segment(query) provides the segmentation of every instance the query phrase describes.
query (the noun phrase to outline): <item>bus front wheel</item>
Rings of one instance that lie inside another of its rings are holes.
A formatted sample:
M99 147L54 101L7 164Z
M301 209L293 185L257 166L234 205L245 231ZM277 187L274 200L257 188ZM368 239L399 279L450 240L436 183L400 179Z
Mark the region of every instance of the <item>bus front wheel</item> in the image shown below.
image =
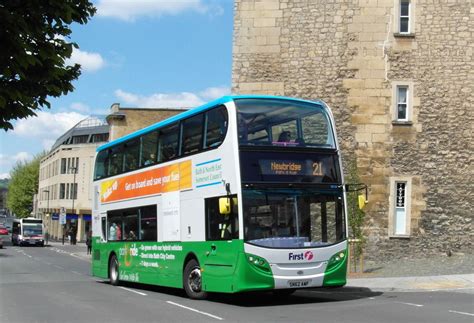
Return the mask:
M208 293L202 290L202 281L201 270L199 264L195 259L191 259L186 265L184 270L183 277L183 283L185 291L189 298L194 299L201 300L207 298Z
M114 255L113 255L110 260L109 265L109 280L111 285L116 286L119 284L119 265L117 257Z

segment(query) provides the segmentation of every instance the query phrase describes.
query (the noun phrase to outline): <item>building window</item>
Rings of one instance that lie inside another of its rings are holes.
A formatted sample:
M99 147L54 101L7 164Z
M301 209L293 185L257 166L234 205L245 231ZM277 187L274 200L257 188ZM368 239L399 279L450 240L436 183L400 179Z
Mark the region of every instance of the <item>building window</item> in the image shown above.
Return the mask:
M100 134L93 134L91 137L91 141L92 143L101 142L106 142L108 139L109 134L107 133L104 133Z
M395 4L396 6L394 11L395 13L393 32L395 37L402 37L415 38L415 20L416 4L416 0L395 0Z
M412 122L413 114L413 82L394 82L392 85L393 89L392 100L392 107L393 111L392 115L392 119L394 123L400 123L404 124Z
M391 178L391 187L390 214L389 226L390 236L395 237L408 237L410 234L410 215L411 193L411 178Z
M65 187L65 183L60 183L59 199L65 199L65 192L66 188Z
M66 185L68 185L67 199L77 199L77 183L71 183Z
M410 0L402 0L400 1L399 12L399 33L404 34L409 34L410 32L410 25L411 5Z
M67 169L66 158L61 158L61 174L66 174Z
M409 90L408 86L403 86L399 85L396 90L397 96L396 118L397 121L408 121L408 98Z
M75 144L87 143L88 141L89 135L82 135L78 136L73 136L72 139L72 143Z

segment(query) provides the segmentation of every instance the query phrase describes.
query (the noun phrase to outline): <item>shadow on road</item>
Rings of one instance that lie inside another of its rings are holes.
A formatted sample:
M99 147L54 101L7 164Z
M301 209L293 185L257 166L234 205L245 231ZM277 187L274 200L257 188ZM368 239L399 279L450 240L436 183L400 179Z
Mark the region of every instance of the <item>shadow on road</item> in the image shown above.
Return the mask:
M280 296L268 291L239 293L235 294L213 293L209 294L208 301L243 307L262 307L286 305L339 302L356 300L380 296L384 294L381 292L374 292L367 288L355 287L345 287L343 288L318 288L298 290L293 294L288 296ZM135 283L121 282L120 286L158 293L172 295L178 297L187 298L184 290L173 288L162 287ZM102 283L108 284L107 281Z
M211 294L208 300L225 304L246 307L261 307L287 305L304 304L319 303L334 302L349 301L378 296L384 294L380 292L373 292L369 289L365 288L356 288L348 287L346 288L329 289L323 288L302 290L298 290L290 296L280 296L271 292L257 292L234 294Z

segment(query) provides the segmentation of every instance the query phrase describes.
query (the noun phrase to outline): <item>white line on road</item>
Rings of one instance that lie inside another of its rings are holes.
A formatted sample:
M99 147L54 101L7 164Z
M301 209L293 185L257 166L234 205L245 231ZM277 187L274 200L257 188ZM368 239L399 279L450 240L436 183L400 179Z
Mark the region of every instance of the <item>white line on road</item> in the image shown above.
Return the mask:
M64 267L57 265L52 265L55 267L59 269L64 269Z
M147 294L140 292L130 289L123 287L119 287L119 288L135 293L143 296L147 296Z
M167 303L173 305L199 313L216 319L219 320L223 320L223 318L217 316L192 308L176 303L169 301L167 301Z
M411 303L399 302L395 302L398 303L411 306L419 307L423 307L425 305Z
M474 316L474 314L472 313L463 312L451 310L449 310L449 312L454 313L465 315L472 316Z
M83 276L82 275L82 274L76 271L72 271L72 273L79 275Z

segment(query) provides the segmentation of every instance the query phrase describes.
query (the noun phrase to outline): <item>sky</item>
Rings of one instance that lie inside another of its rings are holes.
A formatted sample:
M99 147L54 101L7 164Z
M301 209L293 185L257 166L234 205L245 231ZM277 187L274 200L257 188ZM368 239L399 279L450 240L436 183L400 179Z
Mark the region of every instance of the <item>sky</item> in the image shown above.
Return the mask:
M37 112L38 116L14 121L14 131L0 131L0 179L8 178L13 165L19 161L28 161L42 151L49 150L56 139L80 121L91 115L107 115L113 102L125 107L154 108L193 107L230 93L231 81L233 14L233 0L93 0L98 12L86 25L73 24L71 39L80 46L75 50L67 64L81 63L82 75L73 84L75 90L67 95L57 98L49 98L51 109L45 108Z

